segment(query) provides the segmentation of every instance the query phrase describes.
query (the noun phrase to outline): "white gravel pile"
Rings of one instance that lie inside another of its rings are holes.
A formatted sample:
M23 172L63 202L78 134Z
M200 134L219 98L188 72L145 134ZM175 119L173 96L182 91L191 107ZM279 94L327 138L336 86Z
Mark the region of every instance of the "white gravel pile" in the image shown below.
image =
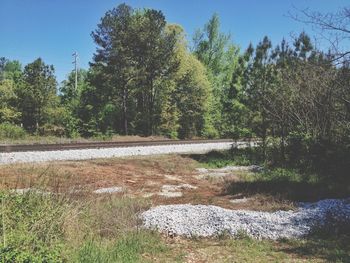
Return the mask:
M316 203L302 204L297 211L260 212L243 210L230 210L215 206L182 204L184 205L163 205L155 207L141 214L145 228L154 229L172 235L182 235L188 237L203 237L216 236L225 233L234 236L242 231L248 235L255 238L262 239L300 238L308 234L314 225L323 225L330 214L338 214L350 221L350 202L345 200L327 199Z
M214 150L226 150L232 148L232 143L228 142L222 142L220 143L207 143L185 144L164 145L156 146L143 146L127 147L111 148L89 149L71 150L49 151L20 152L6 153L0 153L0 164L19 163L41 162L67 160L78 160L104 158L119 157L146 155L157 155L161 154L186 153L205 153ZM249 145L249 143L240 142L235 144L238 147L245 147Z

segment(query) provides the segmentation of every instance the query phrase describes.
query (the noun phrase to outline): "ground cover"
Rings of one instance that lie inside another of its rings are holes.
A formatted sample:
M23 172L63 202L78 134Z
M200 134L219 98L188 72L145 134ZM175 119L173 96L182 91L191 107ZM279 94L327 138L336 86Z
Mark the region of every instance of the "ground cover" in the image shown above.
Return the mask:
M266 191L262 183L272 185L272 190L282 186L274 186L273 182L298 182L304 185L303 177L293 170L265 170L258 172L240 170L230 171L219 176L203 176L203 168L218 167L235 164L242 165L236 160L229 160L213 165L208 159L213 153L202 156L202 161L192 156L177 156L177 155L63 162L36 164L21 164L0 166L0 187L2 191L1 228L1 262L176 262L256 262L256 258L261 262L347 262L350 258L349 235L345 233L318 232L303 240L294 240L260 241L249 238L244 234L234 239L224 235L214 238L193 238L173 237L142 229L138 215L152 206L171 204L210 204L232 209L243 209L259 211L294 210L297 202L311 200L321 197L343 197L347 194L331 187L326 191L319 191L316 178L310 176L303 190L308 191L309 195L297 194L299 185L285 194L288 185L281 191ZM103 194L93 193L99 189L108 188L119 187L124 190ZM166 196L163 192L182 194ZM260 187L251 187L258 183Z

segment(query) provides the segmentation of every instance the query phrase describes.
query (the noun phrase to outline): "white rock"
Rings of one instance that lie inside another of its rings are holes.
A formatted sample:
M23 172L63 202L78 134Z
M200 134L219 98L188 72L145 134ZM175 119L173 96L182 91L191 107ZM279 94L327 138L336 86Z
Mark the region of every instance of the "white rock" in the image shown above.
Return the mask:
M198 188L189 184L181 184L179 185L163 185L162 187L162 191L158 193L158 195L171 198L174 197L179 197L183 196L183 193L180 191L178 190L190 189L194 189Z
M154 193L145 193L142 195L144 198L148 198L154 196Z
M108 194L115 193L119 193L124 191L124 188L122 187L109 187L107 188L100 188L94 191L93 192L97 194L102 194L106 193Z
M24 188L22 189L11 189L10 192L13 193L21 195L28 193L33 193L41 195L50 195L53 193L45 191L44 191L34 188Z
M158 195L163 196L169 198L182 197L183 195L183 193L181 192L169 192L165 191L163 192L159 192Z
M230 203L236 204L239 203L244 203L250 200L250 198L247 198L243 197L245 198L235 199L230 200Z
M204 168L196 168L195 170L200 173L207 173L208 171L208 169Z

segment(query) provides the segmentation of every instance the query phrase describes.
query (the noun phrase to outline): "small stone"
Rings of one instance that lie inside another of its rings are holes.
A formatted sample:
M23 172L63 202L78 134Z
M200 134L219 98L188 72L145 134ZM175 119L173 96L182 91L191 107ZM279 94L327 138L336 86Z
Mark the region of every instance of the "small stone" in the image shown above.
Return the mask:
M183 196L182 192L159 192L158 195L170 198L178 197L182 197Z
M153 193L146 193L142 195L144 198L148 198L153 196L155 194Z
M235 199L230 200L231 203L235 204L240 203L244 203L250 200L250 198L247 198L243 197L245 198Z
M94 191L94 193L98 194L102 194L106 193L108 194L115 193L119 193L124 191L125 190L121 187L109 187L107 188L101 188Z

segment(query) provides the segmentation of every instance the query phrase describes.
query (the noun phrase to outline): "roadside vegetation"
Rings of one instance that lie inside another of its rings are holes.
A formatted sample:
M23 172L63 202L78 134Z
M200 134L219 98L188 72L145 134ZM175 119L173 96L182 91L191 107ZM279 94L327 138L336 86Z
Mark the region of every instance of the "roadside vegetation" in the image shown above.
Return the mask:
M164 176L186 174L182 179L191 177L195 167L220 167L236 164L257 164L246 156L256 155L256 150L249 149L232 152L216 152L203 155L200 161L195 161L192 156L166 156L68 162L52 164L23 164L3 166L1 189L1 225L0 262L187 262L191 260L215 262L229 262L236 261L256 262L257 257L262 262L280 261L289 262L347 262L350 258L350 250L349 227L322 229L316 229L311 236L303 240L283 240L275 241L250 239L243 233L234 239L224 235L209 239L171 237L142 229L138 216L140 212L147 210L150 206L174 201L165 199L130 196L134 189L139 189L138 178L142 175L153 182L158 179L152 177L156 173ZM207 184L222 189L210 197L203 196L209 203L225 196L237 196L253 198L251 202L246 204L246 209L266 211L286 210L295 209L298 201L313 201L319 198L348 197L348 192L342 192L342 188L322 184L316 177L312 176L305 183L305 176L294 170L269 167L265 165L261 173L241 172L237 173L239 180L210 181L202 185L197 183L199 190ZM121 177L127 169L133 174L128 192L120 194L97 195L92 193L96 186L107 184L116 185L127 181L128 177ZM207 191L187 195L183 202L204 203L198 198ZM28 189L32 190L21 194L8 189ZM143 180L140 185L147 185L147 181ZM212 160L215 155L214 166Z
M257 139L262 142L259 147L196 155L60 163L11 165L1 167L0 262L178 262L195 261L222 262L272 262L350 262L350 238L348 222L328 229L315 229L311 236L303 240L252 240L243 233L235 239L224 236L204 240L170 237L142 229L138 214L153 205L177 202L212 204L232 208L231 197L251 197L252 201L234 208L270 211L295 209L298 203L330 198L350 198L350 51L334 44L327 53L319 49L306 32L301 32L292 39L273 44L266 35L256 46L250 45L245 49L237 46L229 36L220 31L220 19L215 13L207 23L192 36L192 46L187 42L185 30L179 25L168 23L162 11L151 9L135 9L123 3L105 13L91 36L97 47L89 68L79 70L77 88L73 71L61 84L57 83L53 65L48 65L40 58L24 66L20 62L0 57L0 143L51 143L93 140L132 140L160 138L206 138ZM336 35L336 40L349 39L349 9L345 7L335 14L321 14L304 11L296 16L296 20L312 24L331 39ZM239 172L229 180L221 179L199 180L194 167L220 168L228 165L258 165L263 168L259 173ZM160 191L156 183L169 184L175 181L184 181L201 186L177 199L161 199L155 191L150 199L142 196L144 190ZM92 193L95 188L117 183L126 185L137 194L124 193L98 196ZM13 193L14 189L26 190Z
M72 199L68 196L50 195L32 192L19 195L2 192L1 229L0 262L134 262L141 261L141 255L146 253L152 257L167 250L158 234L138 229L139 224L137 216L138 212L148 206L147 202L140 200L133 200L126 198L112 197L96 198L88 196Z

